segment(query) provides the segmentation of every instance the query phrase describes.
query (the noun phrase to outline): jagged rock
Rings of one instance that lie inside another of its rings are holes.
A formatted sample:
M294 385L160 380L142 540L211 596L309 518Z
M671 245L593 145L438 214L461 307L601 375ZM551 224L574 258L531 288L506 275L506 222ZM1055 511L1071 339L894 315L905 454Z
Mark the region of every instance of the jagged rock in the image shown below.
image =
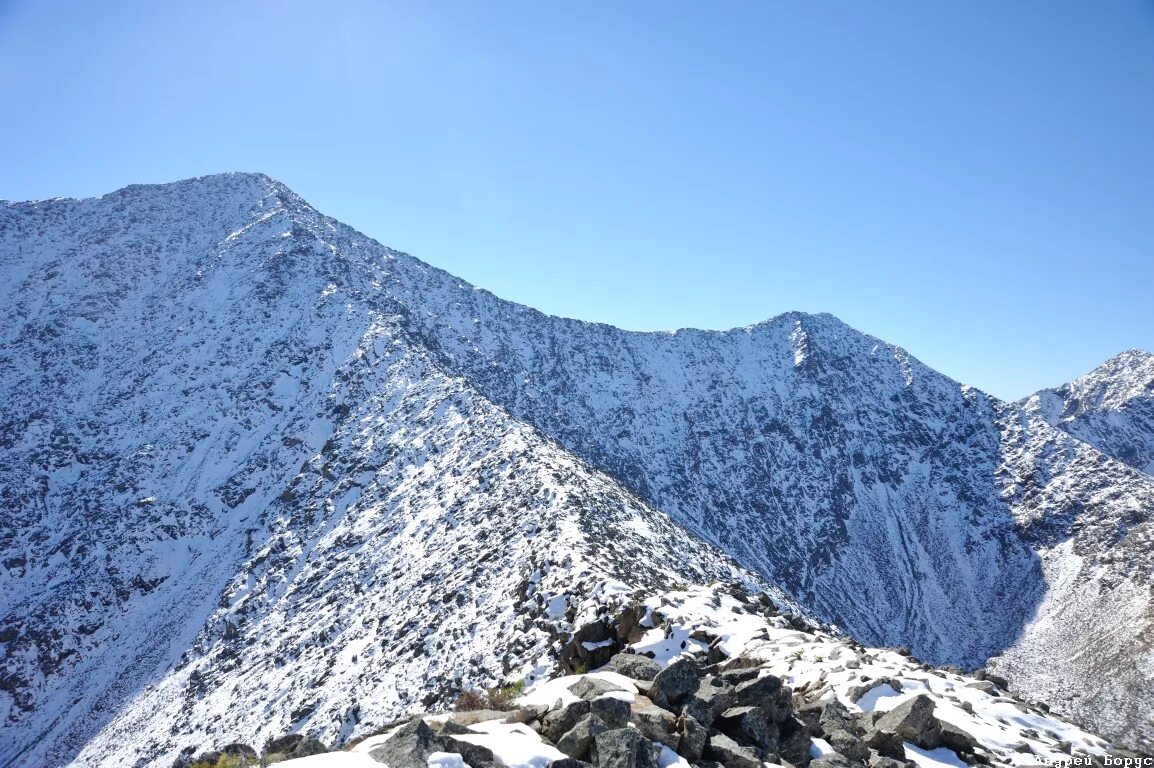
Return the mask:
M901 681L891 677L880 677L858 686L852 687L848 693L848 697L852 702L857 703L865 694L881 685L889 685L894 691L899 693L903 690Z
M643 655L632 653L620 653L613 656L605 666L604 670L614 672L636 680L652 681L661 670L661 666L653 660Z
M646 628L641 625L641 620L647 611L640 605L631 605L623 609L615 622L618 640L623 644L631 644L639 641L644 635Z
M589 762L569 757L560 759L550 762L547 768L595 768Z
M977 743L973 736L956 725L943 721L939 721L940 741L941 745L947 747L957 753L974 753L977 748Z
M811 760L810 764L810 768L864 768L864 763L858 760L852 760L845 755L834 752L824 754Z
M860 729L855 719L836 698L813 703L797 712L798 717L807 724L811 734L822 737L840 754L853 761L867 761L871 753L868 747L862 741L859 734Z
M220 750L221 755L241 758L247 760L255 761L259 758L258 754L253 748L246 744L240 743L233 743L227 745Z
M704 751L704 756L716 760L727 768L761 768L762 758L759 752L754 748L742 745L725 734L718 731L714 731L709 733L709 739Z
M780 725L779 750L781 759L801 768L808 766L811 758L810 749L812 741L805 723L795 717L789 717Z
M995 684L988 680L979 680L973 682L967 683L966 687L977 689L982 691L990 695L995 696L999 694L998 689Z
M718 673L717 678L730 686L735 686L758 678L761 674L761 670L759 666L736 668L730 667Z
M773 722L771 712L759 707L743 706L726 710L718 717L714 724L717 729L738 740L750 743L765 750L777 753L779 746L779 727Z
M331 751L325 744L314 738L309 737L302 740L291 753L294 758L300 758L314 755L327 753Z
M783 689L781 678L771 675L762 675L756 678L739 683L735 686L732 700L735 706L772 706L777 699L778 695Z
M632 728L622 728L607 731L596 736L591 751L592 762L598 768L657 768L656 748L637 730Z
M563 706L546 714L541 721L541 734L551 741L554 742L574 727L579 720L591 712L591 701L580 700Z
M591 714L596 715L611 729L625 727L630 718L631 708L631 702L626 700L610 696L604 696L590 701L590 708Z
M445 736L462 735L476 732L467 726L453 720L449 719L439 725L435 722L429 724L431 728L440 735Z
M449 735L441 735L440 740L440 751L460 754L466 763L472 768L476 768L487 763L497 763L496 757L493 752L486 747L474 744L468 741L456 739Z
M899 734L871 728L863 736L862 741L870 748L878 752L881 756L901 761L905 759L904 739Z
M605 680L589 677L583 677L568 688L570 691L581 699L590 700L594 699L607 693L624 691L625 689L620 686Z
M582 759L589 757L594 738L600 734L612 730L596 715L591 714L584 717L570 730L561 736L556 742L556 746L560 751L573 758ZM465 759L471 766L471 761Z
M386 763L390 768L426 768L429 755L442 749L442 741L438 736L423 720L418 718L396 730L386 741L368 751L369 756L378 762Z
M630 712L629 719L646 738L666 745L674 749L678 746L680 738L677 726L677 718L668 711L658 706L648 699L639 696L630 706Z
M894 733L924 748L933 749L942 745L941 736L941 724L934 715L935 704L929 696L921 694L899 705L879 718L874 725L875 729L884 732Z
M680 735L676 751L690 762L694 762L701 758L708 740L708 729L690 715L683 713L677 722L677 729Z
M621 649L614 627L606 621L597 621L582 626L573 635L569 642L564 645L560 653L560 661L567 673L578 673L603 666Z
M681 658L671 664L663 670L655 677L649 690L649 698L663 708L672 710L696 690L701 676L699 663L695 660L688 658Z
M305 737L301 734L287 734L287 735L267 741L263 750L263 754L267 755L274 754L291 754L300 743L304 741Z
M903 759L897 759L885 756L878 753L872 753L868 763L869 768L906 768L910 764Z
M733 687L725 680L720 677L703 677L695 690L685 702L683 709L704 726L709 727L721 712L731 707L734 703Z

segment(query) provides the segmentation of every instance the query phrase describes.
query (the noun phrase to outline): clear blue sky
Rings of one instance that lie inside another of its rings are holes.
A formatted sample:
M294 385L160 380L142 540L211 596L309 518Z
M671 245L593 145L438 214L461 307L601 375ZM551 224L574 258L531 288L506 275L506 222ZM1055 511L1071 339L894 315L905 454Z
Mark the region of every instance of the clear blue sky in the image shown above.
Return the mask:
M1154 4L1140 0L1037 0L973 2L463 2L0 2L0 198L98 195L132 182L159 182L226 170L261 170L283 181L320 209L379 239L503 296L549 312L638 329L745 326L788 310L823 311L905 348L948 375L1010 399L1067 380L1126 347L1154 348Z

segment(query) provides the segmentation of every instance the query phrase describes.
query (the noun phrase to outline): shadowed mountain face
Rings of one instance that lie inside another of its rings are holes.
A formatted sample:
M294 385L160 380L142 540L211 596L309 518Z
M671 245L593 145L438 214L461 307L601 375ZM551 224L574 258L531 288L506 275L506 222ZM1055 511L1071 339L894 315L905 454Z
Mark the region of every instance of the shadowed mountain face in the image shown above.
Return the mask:
M236 174L123 190L97 199L8 204L0 210L0 259L5 277L0 436L0 698L6 759L133 765L219 732L213 716L266 736L304 725L334 735L355 733L360 723L446 699L462 686L540 672L566 619L547 606L574 603L607 577L637 587L723 578L778 586L812 612L871 644L907 645L932 662L979 666L992 656L1019 687L1114 737L1149 744L1154 667L1149 638L1153 481L1107 441L1110 419L1094 421L1093 440L1033 405L1008 405L926 368L907 354L825 315L787 314L753 327L725 332L636 333L544 315L499 299L325 218L267 176ZM1105 657L1118 667L1103 695L1084 695ZM1100 375L1108 392L1129 387L1133 365Z

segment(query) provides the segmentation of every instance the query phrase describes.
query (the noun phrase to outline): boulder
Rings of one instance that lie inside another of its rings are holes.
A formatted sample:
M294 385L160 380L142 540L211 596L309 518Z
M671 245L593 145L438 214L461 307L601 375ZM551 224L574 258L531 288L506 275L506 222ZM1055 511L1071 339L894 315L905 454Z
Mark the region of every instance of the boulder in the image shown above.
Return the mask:
M657 749L635 728L622 728L607 731L596 736L591 751L592 763L598 768L657 768Z
M780 759L800 768L805 768L809 763L811 759L810 749L812 740L805 723L798 719L791 716L779 725L779 747Z
M941 745L946 747L959 754L964 753L973 754L977 748L977 743L973 736L959 727L951 723L939 721Z
M440 740L441 748L437 751L459 754L469 766L476 768L487 763L497 763L496 757L493 752L486 747L480 746L467 741L456 739L449 735L441 735Z
M698 662L690 658L681 658L671 664L656 675L649 690L649 698L659 706L672 711L676 708L697 689L701 674Z
M630 653L620 653L613 656L605 666L604 670L614 672L636 680L652 681L661 670L661 666L653 660L643 655Z
M810 768L864 768L864 763L860 761L854 760L836 752L831 753L827 753L813 759L810 763Z
M683 713L677 721L677 729L680 735L676 751L688 761L695 762L701 758L708 740L708 729L690 715Z
M942 746L941 735L941 724L933 714L936 705L930 697L923 694L904 702L880 717L874 724L874 728L879 731L898 734L905 740L910 741L925 749L932 749Z
M711 726L716 717L734 704L733 687L720 677L703 677L696 689L684 703L683 710L693 717L700 723L707 727Z
M267 755L278 754L292 754L295 749L305 738L302 734L287 734L287 735L267 741L263 750L263 754Z
M865 694L881 685L888 685L895 691L899 693L903 690L901 682L895 678L889 677L881 677L864 684L851 688L848 693L848 697L852 702L857 703Z
M723 733L714 731L710 733L709 739L704 751L704 757L717 761L727 768L761 768L762 758L759 752L754 748L742 745Z
M739 741L748 743L770 752L777 753L779 746L779 727L773 722L771 713L760 707L745 706L731 708L723 712L715 721L714 726L723 733Z
M908 768L909 763L902 759L897 759L874 753L872 753L872 756L868 763L869 768Z
M591 701L580 700L563 706L558 709L549 712L541 719L541 734L550 741L554 742L574 727L579 720L591 712Z
M631 702L615 697L605 696L590 701L590 712L601 719L610 729L625 727L630 720L631 708ZM644 697L636 697L640 700Z
M382 762L393 768L427 768L428 758L434 752L443 751L441 740L425 722L418 718L396 730L387 740L369 750L369 756L378 762Z
M776 702L778 695L783 689L781 678L771 675L763 675L756 678L739 683L734 687L733 702L734 706L771 706Z
M629 720L647 739L664 744L674 749L678 748L680 737L677 726L677 718L667 710L663 709L644 697L638 697L630 706Z
M594 768L590 763L574 758L567 757L550 762L547 768Z
M560 654L560 660L565 671L571 674L585 671L603 666L620 650L621 646L613 626L605 621L597 621L581 626L562 648Z
M622 686L597 678L584 676L569 686L568 690L581 699L590 700L611 692L621 692L625 690Z
M300 741L291 754L295 758L307 757L320 754L325 754L331 751L327 746L315 738L307 737Z
M864 744L884 757L900 761L905 761L904 739L898 734L879 730L875 728L867 731L862 738Z
M584 760L589 757L594 738L600 734L611 730L602 720L593 714L589 714L582 718L572 729L561 736L556 742L557 749L571 757ZM472 765L472 761L466 758L466 762Z

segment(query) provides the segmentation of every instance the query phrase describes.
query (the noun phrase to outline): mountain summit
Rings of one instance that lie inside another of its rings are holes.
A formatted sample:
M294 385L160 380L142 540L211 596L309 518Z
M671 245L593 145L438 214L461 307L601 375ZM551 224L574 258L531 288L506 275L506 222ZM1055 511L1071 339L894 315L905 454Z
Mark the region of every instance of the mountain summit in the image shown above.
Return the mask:
M903 645L933 664L997 668L1020 691L1125 744L1154 742L1154 654L1150 646L1154 484L1145 455L1151 434L1141 355L1024 403L1007 404L931 370L901 349L856 331L831 316L789 313L741 330L638 333L551 316L499 299L318 213L286 187L260 174L226 174L155 186L134 186L94 199L2 204L0 234L6 320L0 327L0 488L7 513L0 523L0 759L18 764L141 765L179 753L189 739L310 729L337 740L420 706L442 705L467 687L546 675L581 611L612 585L626 591L721 580L763 590L873 645Z

